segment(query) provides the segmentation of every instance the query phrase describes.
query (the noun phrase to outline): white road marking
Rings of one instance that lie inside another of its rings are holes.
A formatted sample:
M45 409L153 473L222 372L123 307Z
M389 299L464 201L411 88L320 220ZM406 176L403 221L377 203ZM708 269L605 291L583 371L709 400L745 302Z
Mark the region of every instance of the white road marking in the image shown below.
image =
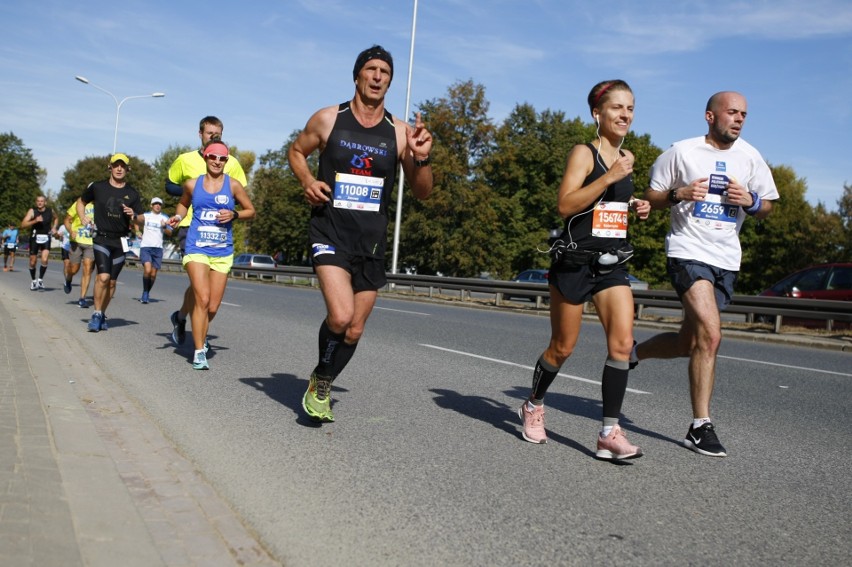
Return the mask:
M819 369L806 367L792 366L793 365L775 363L757 360L718 355L718 358L726 358L726 359L774 366L791 369L810 371L849 377L852 377L852 374Z
M241 307L241 305L222 301L221 303L222 305L226 305L234 307Z
M431 314L422 312L411 311L381 307L375 306L374 309L381 310L397 312L402 313L418 315L425 316L431 316Z
M497 363L522 368L531 371L535 370L533 366L524 365L516 363L465 352L427 344L421 344L421 346L470 357ZM600 386L600 382L593 380L567 374L563 373L559 373L559 375L570 379ZM652 394L649 392L630 388L626 388L628 392L640 394Z

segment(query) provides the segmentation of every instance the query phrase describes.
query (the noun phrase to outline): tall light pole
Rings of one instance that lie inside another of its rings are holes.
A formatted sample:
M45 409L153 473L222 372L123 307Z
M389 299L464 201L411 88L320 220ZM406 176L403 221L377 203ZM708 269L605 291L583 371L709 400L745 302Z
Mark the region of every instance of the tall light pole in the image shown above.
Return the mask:
M402 214L403 196L404 176L401 163L399 169L399 184L396 209L392 253L392 260L391 273L398 274L397 267L399 249L400 227ZM416 25L417 9L418 1L414 0L413 11L408 73L405 108L405 120L408 120L410 101L411 82L412 74L414 51Z
M83 83L91 86L109 95L114 101L116 105L116 115L115 122L114 141L112 154L116 154L117 144L117 138L119 121L120 109L123 103L130 99L141 98L147 98L151 97L158 98L164 97L166 93L158 92L146 95L136 95L126 97L120 100L111 92L91 82L83 76L75 76L75 79Z

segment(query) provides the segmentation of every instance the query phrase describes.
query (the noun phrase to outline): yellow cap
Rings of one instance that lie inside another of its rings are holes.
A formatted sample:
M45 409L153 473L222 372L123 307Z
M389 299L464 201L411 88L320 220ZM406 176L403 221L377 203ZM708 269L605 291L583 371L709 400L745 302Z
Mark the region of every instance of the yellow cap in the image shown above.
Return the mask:
M110 165L116 163L114 162L120 161L124 163L125 165L129 165L130 161L128 157L125 154L121 153L116 153L111 157L110 161Z

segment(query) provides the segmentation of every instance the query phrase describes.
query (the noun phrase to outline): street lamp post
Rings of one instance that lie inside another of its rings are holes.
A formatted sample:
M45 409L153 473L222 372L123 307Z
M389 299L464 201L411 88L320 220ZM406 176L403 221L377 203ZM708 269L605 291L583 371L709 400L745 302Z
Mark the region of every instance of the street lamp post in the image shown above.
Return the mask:
M400 227L402 215L404 178L402 166L400 163L399 170L399 181L393 240L392 253L392 262L391 273L395 274L398 273L397 268L399 251ZM416 22L418 5L418 1L414 0L413 5L413 9L411 35L409 55L408 75L405 106L405 120L408 121L408 117L410 104L411 84L415 42Z
M112 154L116 154L118 129L120 110L122 104L128 100L138 98L150 98L148 97L160 98L164 97L166 93L156 92L151 94L130 96L124 98L120 100L111 92L91 82L83 76L75 76L75 79L83 83L91 86L109 95L114 101L116 105L116 112L113 149Z

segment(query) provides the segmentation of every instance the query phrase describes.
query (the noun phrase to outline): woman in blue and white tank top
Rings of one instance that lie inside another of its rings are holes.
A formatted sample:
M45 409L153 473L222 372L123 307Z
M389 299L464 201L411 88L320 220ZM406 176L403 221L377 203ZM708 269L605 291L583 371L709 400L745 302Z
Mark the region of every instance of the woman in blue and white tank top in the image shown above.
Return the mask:
M255 217L255 210L243 185L224 173L225 163L230 159L228 147L220 141L214 140L202 150L207 169L206 175L185 182L182 195L176 209L176 213L168 222L173 227L177 226L192 204L193 214L187 237L183 265L189 275L193 298L190 313L195 351L193 361L194 369L208 369L206 341L209 325L216 314L223 298L227 282L227 277L233 263L233 222L238 219L249 220ZM240 212L235 209L237 203L241 208Z

